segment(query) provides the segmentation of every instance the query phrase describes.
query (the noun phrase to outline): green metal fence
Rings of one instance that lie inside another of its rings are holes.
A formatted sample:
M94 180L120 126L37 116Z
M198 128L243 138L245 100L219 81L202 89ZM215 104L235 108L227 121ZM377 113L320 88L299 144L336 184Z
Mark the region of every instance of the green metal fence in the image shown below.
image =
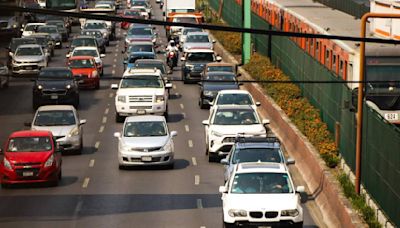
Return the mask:
M396 225L400 225L400 175L400 131L393 126L384 122L379 115L366 106L364 119L365 125L363 134L364 140L362 162L362 182L367 190L388 216ZM304 96L308 98L313 105L320 109L322 118L327 124L330 131L334 133L336 123L340 123L340 142L339 149L341 154L351 169L355 171L355 156L356 122L355 113L350 111L344 104L351 101L351 91L345 84L300 84ZM269 40L267 36L261 35L252 35L253 44L257 52L270 57L272 62L280 68L286 74L294 80L323 80L336 81L341 80L300 48L290 39L286 37L271 37L271 50L269 50ZM224 0L224 7L222 13L223 20L232 26L241 26L242 18L241 7L233 0ZM271 25L254 13L252 19L252 28L269 29ZM219 6L219 0L209 0L211 6L217 11Z

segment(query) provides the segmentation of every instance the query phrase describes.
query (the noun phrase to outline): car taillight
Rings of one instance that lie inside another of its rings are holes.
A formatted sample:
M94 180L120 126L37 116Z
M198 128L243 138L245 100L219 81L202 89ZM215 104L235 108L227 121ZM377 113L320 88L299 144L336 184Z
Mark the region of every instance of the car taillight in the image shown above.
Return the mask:
M172 58L174 57L175 53L173 52L169 52L169 57Z

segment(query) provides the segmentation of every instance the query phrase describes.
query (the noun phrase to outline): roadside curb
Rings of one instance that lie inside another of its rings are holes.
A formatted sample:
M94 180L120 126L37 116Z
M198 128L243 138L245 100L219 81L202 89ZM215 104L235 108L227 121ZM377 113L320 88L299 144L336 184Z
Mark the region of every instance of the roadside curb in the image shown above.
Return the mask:
M305 136L301 133L284 112L274 101L271 97L269 97L259 85L255 83L248 83L243 86L253 95L254 99L260 102L262 108L258 110L271 121L270 127L274 131L278 138L282 141L290 156L294 158L300 174L304 180L307 180L306 187L308 190L310 198L315 201L316 206L319 208L319 212L322 216L323 223L328 227L368 227L359 216L359 214L353 210L349 201L344 195L339 184L334 175L324 162L320 157L318 152ZM214 49L222 58L226 62L238 64L237 60L218 42L214 45ZM240 66L239 71L245 80L253 80L249 74Z

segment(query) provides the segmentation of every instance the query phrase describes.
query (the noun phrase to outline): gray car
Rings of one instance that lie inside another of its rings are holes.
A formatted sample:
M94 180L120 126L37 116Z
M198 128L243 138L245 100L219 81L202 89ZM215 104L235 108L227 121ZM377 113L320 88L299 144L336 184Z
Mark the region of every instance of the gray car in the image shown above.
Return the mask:
M209 34L206 32L188 32L185 41L183 45L183 52L185 52L193 48L196 48L209 49L213 50L213 43L215 43L215 40L210 41Z
M81 153L83 146L83 130L82 125L86 123L86 120L78 118L78 114L76 110L73 106L69 105L48 105L39 107L36 112L32 123L27 123L24 125L30 126L32 130L44 130L51 131L57 142L63 147L64 151L71 151Z
M37 30L37 32L42 33L46 33L50 34L50 35L55 42L55 46L58 48L62 48L62 36L58 29L56 25L43 25L45 26L40 26Z
M14 54L12 56L12 72L15 74L38 74L42 68L47 66L47 57L43 50L41 46L37 44L28 44L24 45L19 45Z

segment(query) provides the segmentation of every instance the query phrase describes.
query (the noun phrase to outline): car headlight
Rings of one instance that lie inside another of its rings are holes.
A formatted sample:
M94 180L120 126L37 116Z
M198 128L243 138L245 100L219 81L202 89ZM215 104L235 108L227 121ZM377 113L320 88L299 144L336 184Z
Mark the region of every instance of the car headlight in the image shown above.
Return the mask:
M211 91L203 91L204 96L213 96L213 92Z
M5 168L11 170L13 169L10 162L9 162L7 158L4 157L3 162Z
M221 137L224 135L222 133L212 130L211 133L211 135L213 135L217 137Z
M98 77L98 72L96 70L92 72L91 77Z
M290 210L282 210L281 212L281 216L286 216L295 217L300 214L299 213L299 211L297 209L294 209Z
M79 127L75 127L69 132L68 137L71 137L79 135Z
M37 88L38 90L42 90L43 88L43 86L42 85L38 85Z
M118 102L126 103L126 96L118 96L117 99Z
M66 84L66 89L71 89L71 85L69 83L67 86Z
M186 67L187 69L192 70L194 67L194 65L191 65L187 64Z
M162 95L156 95L156 103L159 103L164 102L164 96Z
M156 43L156 38L153 38L152 41L154 43Z
M166 145L163 146L165 147L161 148L165 151L172 151L172 146L170 140L169 143L168 141Z
M232 217L246 217L247 215L247 211L239 209L231 209L228 211L228 215Z
M45 161L44 167L49 167L53 165L54 159L54 155L51 155L46 162Z
M107 37L107 33L103 33L103 38L106 39Z

